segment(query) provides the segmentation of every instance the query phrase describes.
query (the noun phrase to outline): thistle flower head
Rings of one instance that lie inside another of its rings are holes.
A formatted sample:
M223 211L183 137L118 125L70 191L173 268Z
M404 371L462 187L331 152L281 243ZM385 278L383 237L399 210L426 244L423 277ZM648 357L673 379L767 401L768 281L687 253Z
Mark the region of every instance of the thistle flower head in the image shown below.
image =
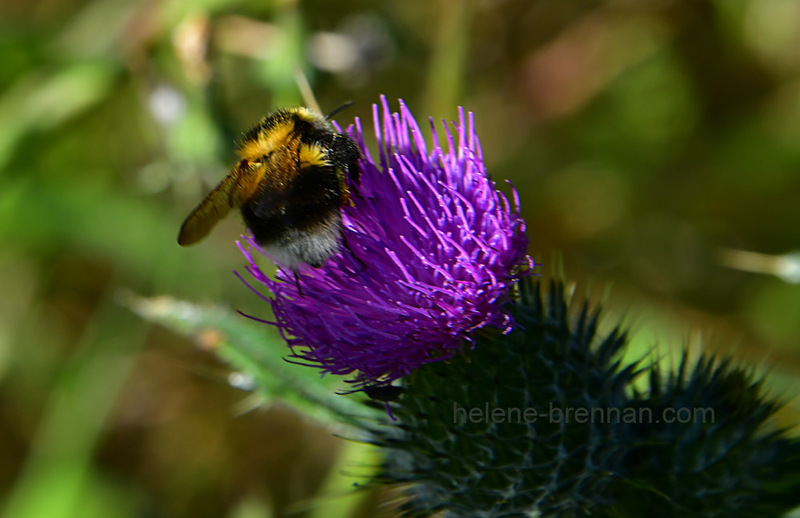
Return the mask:
M451 358L478 327L495 326L508 333L514 322L503 309L510 287L521 277L520 266L531 263L526 254L528 244L515 190L513 207L487 175L471 115L460 109L458 123L438 134L432 119L433 139L430 151L412 114L401 100L399 113L392 113L384 97L380 106L373 106L374 130L378 146L378 160L369 153L359 119L346 132L361 147L360 184L352 187L354 204L342 208L345 247L320 268L303 267L297 274L281 268L273 280L258 267L253 254L262 252L248 236L240 246L249 263L246 270L271 293L260 296L272 306L275 320L267 322L277 327L292 350L291 360L319 367L325 372L352 376L351 381L361 386L385 383L403 376L425 363Z

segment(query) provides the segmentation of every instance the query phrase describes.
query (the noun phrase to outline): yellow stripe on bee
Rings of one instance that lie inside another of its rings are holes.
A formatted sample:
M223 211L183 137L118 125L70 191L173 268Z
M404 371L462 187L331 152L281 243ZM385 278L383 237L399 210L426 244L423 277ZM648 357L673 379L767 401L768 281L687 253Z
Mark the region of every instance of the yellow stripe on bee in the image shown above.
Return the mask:
M242 143L238 152L242 158L252 161L257 161L262 157L268 155L278 149L287 145L294 130L296 125L291 121L285 121L273 127L260 131L257 138Z
M291 112L295 113L298 117L307 122L312 123L325 119L321 115L305 107L298 107L290 110Z
M299 161L301 166L326 166L330 165L328 160L326 151L320 146L316 144L310 143L308 144L302 144L299 148Z

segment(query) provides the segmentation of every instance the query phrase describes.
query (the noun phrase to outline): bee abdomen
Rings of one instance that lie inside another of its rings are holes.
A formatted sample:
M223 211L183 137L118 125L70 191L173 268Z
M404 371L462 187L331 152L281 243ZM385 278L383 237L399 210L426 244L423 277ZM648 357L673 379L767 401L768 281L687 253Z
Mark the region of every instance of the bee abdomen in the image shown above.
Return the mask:
M256 240L265 252L279 265L290 268L295 269L304 263L316 268L320 267L332 256L340 250L342 231L340 214L336 213L317 225L308 229L302 229L295 227L285 227L279 236L266 242L261 242L256 235Z
M334 166L311 166L302 168L287 190L279 193L268 193L242 206L241 211L246 224L257 242L278 264L293 268L304 262L317 268L339 250L342 234L340 209L342 204L342 191L339 177L343 172Z

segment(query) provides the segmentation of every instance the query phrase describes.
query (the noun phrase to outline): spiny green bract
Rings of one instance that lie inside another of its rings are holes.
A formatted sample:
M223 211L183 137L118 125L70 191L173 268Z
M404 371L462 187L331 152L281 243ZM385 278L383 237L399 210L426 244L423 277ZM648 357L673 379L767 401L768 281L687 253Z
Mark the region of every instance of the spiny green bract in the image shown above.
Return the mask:
M765 399L752 375L725 362L716 366L712 358L703 358L691 369L685 357L677 374L662 375L655 366L644 369L618 361L627 338L619 326L603 337L598 335L599 312L584 305L573 315L563 286L555 282L543 298L538 282L529 279L521 283L521 293L513 312L518 328L510 334L482 334L472 348L448 362L428 364L405 379L403 395L390 406L396 419L372 427L373 442L386 450L387 457L378 481L405 485L404 517L485 517L654 517L780 516L800 502L800 458L798 442L767 426L776 404ZM667 408L714 408L713 422L644 423L636 419L646 407L654 417ZM631 382L645 370L649 370L651 389L645 393L635 392Z
M619 477L612 490L625 513L618 516L637 517L646 509L650 518L680 516L684 517L757 518L782 516L800 502L800 442L769 426L769 420L779 405L763 396L761 380L756 381L752 373L727 361L716 363L709 357L702 357L691 367L685 353L676 372L662 375L656 367L650 370L650 390L648 394L636 394L630 405L648 409L653 416L666 415L664 409L683 411L684 419L674 419L670 422L636 423L629 425L629 444Z

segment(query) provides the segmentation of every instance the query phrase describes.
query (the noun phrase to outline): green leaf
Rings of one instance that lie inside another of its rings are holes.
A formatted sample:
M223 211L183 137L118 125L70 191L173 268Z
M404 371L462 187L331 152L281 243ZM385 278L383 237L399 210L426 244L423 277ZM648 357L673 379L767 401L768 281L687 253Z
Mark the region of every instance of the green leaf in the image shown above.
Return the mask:
M256 323L231 310L219 307L205 307L168 297L145 298L126 291L121 296L122 303L144 318L162 325L208 348L237 371L230 379L233 385L253 389L257 404L267 404L280 401L317 420L333 426L341 426L342 422L358 425L359 419L369 417L369 411L362 403L363 398L340 394L347 389L341 380L332 376L322 377L317 370L290 364L284 358L289 352L277 333L267 332L268 327Z

